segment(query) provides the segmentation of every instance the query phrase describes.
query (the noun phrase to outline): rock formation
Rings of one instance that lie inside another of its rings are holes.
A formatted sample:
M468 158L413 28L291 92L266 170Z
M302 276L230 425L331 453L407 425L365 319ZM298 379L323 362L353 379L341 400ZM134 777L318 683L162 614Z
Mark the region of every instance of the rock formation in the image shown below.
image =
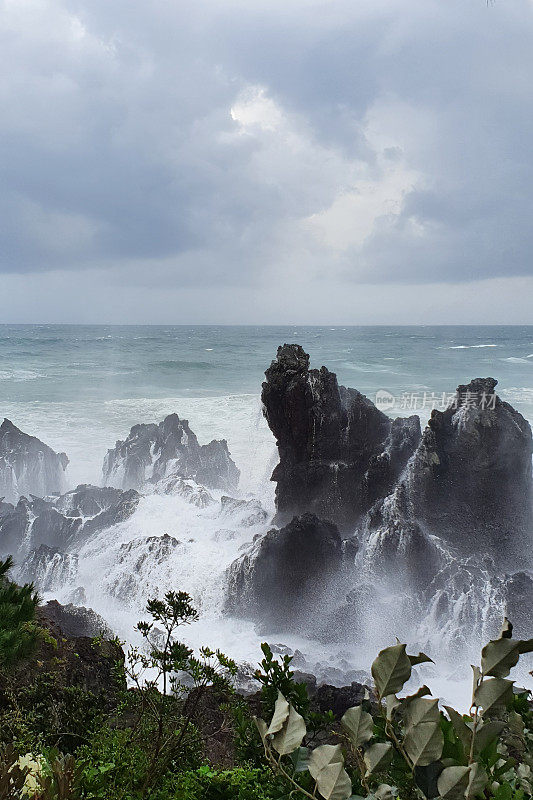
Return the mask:
M309 608L319 608L332 576L339 572L343 558L343 547L341 538L334 524L322 521L312 514L306 514L295 518L283 529L272 529L263 537L259 536L251 549L231 565L229 576L228 611L257 620L266 628L270 625L279 630L299 630L302 618L309 619Z
M62 493L65 489L65 470L69 461L65 453L57 453L38 439L21 431L9 419L4 419L0 429L0 497L11 503L16 503L20 497L32 495L40 497Z
M262 398L266 419L276 438L280 460L271 478L276 482L277 521L283 523L296 514L311 512L344 528L353 528L377 497L389 492L418 443L420 432L418 417L392 421L366 397L356 390L339 386L335 375L325 368L309 370L309 357L300 346L287 344L278 348L277 358L266 371L266 381L263 385Z
M133 426L126 440L117 442L115 448L108 451L103 465L103 481L106 486L115 486L122 489L143 489L147 483L152 485L171 476L193 480L206 487L223 491L230 491L236 488L239 478L239 471L232 460L225 440L214 440L206 445L199 445L197 438L189 427L187 420L180 420L177 414L171 414L158 424L141 424Z
M88 485L80 485L76 489L57 498L47 500L33 497L30 501L23 496L15 506L10 506L0 517L0 553L17 555L26 558L33 551L44 546L39 557L40 568L43 569L47 557L57 552L62 553L96 533L128 518L135 511L141 495L134 491L125 492L115 489L96 487Z

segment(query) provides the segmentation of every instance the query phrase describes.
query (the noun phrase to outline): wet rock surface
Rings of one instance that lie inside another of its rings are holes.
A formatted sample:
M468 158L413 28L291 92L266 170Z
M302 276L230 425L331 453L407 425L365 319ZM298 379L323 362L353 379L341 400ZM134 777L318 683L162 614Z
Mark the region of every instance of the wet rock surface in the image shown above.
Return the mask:
M37 438L24 433L9 420L5 418L0 428L0 497L11 503L16 503L21 496L34 495L40 497L52 494L59 494L66 489L65 471L69 461L65 453L58 453Z
M109 450L104 460L103 471L103 481L105 485L125 489L143 489L147 483L154 484L171 476L192 480L208 488L229 491L236 489L239 478L239 471L232 460L225 440L214 440L205 445L200 445L187 420L181 420L177 414L170 414L161 423L141 424L132 427L127 438L116 443L115 448Z

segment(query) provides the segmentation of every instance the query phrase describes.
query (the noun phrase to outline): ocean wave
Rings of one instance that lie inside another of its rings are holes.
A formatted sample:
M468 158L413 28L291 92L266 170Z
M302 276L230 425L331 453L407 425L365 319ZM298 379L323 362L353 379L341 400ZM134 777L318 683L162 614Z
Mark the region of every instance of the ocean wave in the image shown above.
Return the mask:
M523 358L525 357L508 357L506 358L502 358L501 360L509 363L522 364L533 365L533 362L528 360L529 357Z
M0 370L0 380L11 380L15 382L23 382L38 379L46 376L42 374L34 371L21 369L19 370Z
M487 348L498 347L501 345L488 343L487 344L465 345L459 345L453 346L441 347L438 349L450 349L454 350L463 349L476 349Z
M173 360L154 361L153 366L165 369L213 369L215 365L208 362L200 361Z

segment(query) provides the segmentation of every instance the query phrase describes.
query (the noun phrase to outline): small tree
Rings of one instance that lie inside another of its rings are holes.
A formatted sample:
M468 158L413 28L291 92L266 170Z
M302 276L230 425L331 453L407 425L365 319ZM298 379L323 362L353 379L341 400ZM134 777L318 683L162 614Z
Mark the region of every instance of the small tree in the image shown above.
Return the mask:
M35 613L39 600L32 584L18 585L9 580L7 574L13 565L13 558L9 557L4 560L0 560L0 668L7 668L31 654L37 641L37 627L35 623Z

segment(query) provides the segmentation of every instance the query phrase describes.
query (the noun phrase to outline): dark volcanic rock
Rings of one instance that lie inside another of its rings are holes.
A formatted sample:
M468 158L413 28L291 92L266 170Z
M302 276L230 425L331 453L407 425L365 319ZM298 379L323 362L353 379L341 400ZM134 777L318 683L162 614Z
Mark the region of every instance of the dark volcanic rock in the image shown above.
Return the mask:
M443 412L434 410L415 455L410 463L403 490L407 502L402 502L402 512L425 529L467 554L478 552L493 554L500 563L521 555L533 529L532 500L532 436L530 426L520 413L494 395L495 379L474 379L467 385L458 387L455 405Z
M141 496L133 490L126 492L115 489L81 485L77 489L67 493L54 500L34 498L30 501L24 497L9 511L0 516L0 552L15 554L22 548L22 556L26 557L29 552L42 546L63 552L75 544L106 528L123 521L134 513Z
M21 495L34 495L40 497L53 494L60 494L65 488L65 470L69 460L64 453L57 453L38 439L21 431L9 419L4 419L0 429L0 497L4 497L9 502L16 503Z
M190 478L207 487L224 491L236 489L240 473L231 458L225 440L213 440L209 444L200 446L186 419L181 421L177 414L171 414L158 424L141 424L134 426L126 440L117 442L115 448L108 451L104 461L103 472L104 483L124 489L142 489L148 483L154 484L171 476Z
M41 544L37 549L30 552L16 572L16 578L19 583L33 582L37 590L41 592L51 592L75 583L78 571L78 554L67 554Z
M223 516L228 516L237 517L240 525L245 527L249 527L266 522L268 515L261 505L259 501L254 499L248 500L240 500L226 496L221 497L221 512Z
M262 395L266 419L276 438L280 460L271 478L276 482L277 520L283 522L293 515L310 511L345 528L353 527L376 498L389 491L418 442L416 422L402 420L394 423L360 392L338 385L336 376L325 368L309 370L309 357L300 346L286 344L279 348L276 359L267 370Z
M51 623L66 637L87 637L91 638L100 637L113 640L114 634L104 619L90 608L78 607L71 604L63 605L53 599L40 608L38 615L40 620L46 619Z
M322 521L312 514L307 514L294 518L285 528L270 530L265 536L258 539L250 552L242 556L230 567L227 610L259 621L266 626L273 625L278 630L300 630L301 620L319 611L332 574L338 573L342 565L343 551L341 537L333 524Z

